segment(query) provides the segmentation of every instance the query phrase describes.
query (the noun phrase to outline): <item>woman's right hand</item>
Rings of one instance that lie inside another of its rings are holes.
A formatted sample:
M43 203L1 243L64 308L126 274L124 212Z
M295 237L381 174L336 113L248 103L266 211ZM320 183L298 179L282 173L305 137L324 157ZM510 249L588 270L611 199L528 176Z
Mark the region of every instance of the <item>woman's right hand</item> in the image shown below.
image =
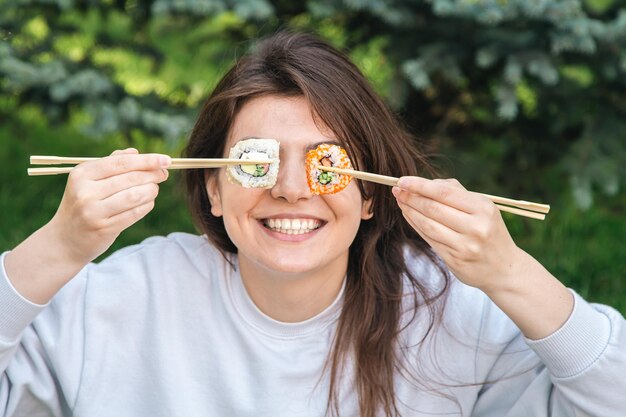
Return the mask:
M154 154L139 154L134 148L121 151L115 151L111 156L79 164L70 173L61 203L52 220L34 233L6 255L4 264L7 275L16 290L23 296L36 303L44 304L85 266L108 249L121 232L145 216L153 207L160 183L168 178L167 168L171 163L169 156Z
M168 178L167 168L172 162L168 156L156 154L139 154L136 149L131 148L114 152L108 157L79 164L70 173L62 200L56 213L48 225L59 237L59 243L65 247L66 253L72 256L74 261L86 264L105 252L122 232L145 216L153 209L159 189L159 184Z

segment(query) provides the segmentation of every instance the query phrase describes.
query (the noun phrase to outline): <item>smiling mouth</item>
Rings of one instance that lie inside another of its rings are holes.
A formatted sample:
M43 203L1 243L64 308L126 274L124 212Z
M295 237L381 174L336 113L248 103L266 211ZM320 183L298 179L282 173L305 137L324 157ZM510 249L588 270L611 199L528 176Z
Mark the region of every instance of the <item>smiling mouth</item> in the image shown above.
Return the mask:
M275 232L292 235L309 233L319 228L323 225L322 221L315 219L263 219L262 222L265 227Z

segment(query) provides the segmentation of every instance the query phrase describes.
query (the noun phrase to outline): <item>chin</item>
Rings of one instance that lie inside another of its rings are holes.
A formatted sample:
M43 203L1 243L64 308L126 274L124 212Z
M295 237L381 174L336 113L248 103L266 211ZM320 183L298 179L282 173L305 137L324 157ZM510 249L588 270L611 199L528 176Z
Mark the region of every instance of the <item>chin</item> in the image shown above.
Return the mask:
M314 265L308 264L289 262L275 262L278 260L274 259L270 264L265 264L267 268L278 273L291 274L299 274L306 273L315 269Z

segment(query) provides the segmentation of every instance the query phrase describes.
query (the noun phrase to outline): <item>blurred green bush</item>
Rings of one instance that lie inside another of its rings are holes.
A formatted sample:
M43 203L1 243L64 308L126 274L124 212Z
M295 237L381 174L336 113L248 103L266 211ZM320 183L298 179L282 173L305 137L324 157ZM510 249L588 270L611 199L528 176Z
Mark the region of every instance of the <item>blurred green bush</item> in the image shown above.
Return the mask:
M626 250L621 242L626 233L624 183L626 168L626 9L620 0L486 1L464 0L374 0L352 1L312 0L300 2L257 0L190 0L182 2L170 0L75 2L71 0L6 0L0 3L0 155L3 171L0 194L0 248L10 248L51 218L63 192L63 177L28 178L25 174L29 154L104 155L116 148L134 146L145 152L156 151L177 155L200 104L235 57L252 45L254 39L283 27L314 31L346 50L378 90L421 140L445 175L458 177L469 189L521 199L551 203L553 210L544 223L505 215L515 240L561 279L592 300L609 303L626 312ZM163 186L155 210L145 219L124 233L112 249L139 241L148 235L193 230L175 176Z

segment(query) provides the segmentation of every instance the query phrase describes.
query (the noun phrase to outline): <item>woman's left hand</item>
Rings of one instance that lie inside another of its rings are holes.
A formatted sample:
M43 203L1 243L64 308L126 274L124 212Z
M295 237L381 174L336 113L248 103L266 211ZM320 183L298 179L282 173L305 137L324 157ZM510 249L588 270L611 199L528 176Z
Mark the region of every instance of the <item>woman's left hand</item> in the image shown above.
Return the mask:
M455 179L439 179L431 180L419 177L401 177L398 186L392 190L406 220L437 253L442 258L453 273L464 283L487 291L495 289L506 282L507 277L511 277L524 261L524 253L513 241L495 204L483 195L468 191Z

